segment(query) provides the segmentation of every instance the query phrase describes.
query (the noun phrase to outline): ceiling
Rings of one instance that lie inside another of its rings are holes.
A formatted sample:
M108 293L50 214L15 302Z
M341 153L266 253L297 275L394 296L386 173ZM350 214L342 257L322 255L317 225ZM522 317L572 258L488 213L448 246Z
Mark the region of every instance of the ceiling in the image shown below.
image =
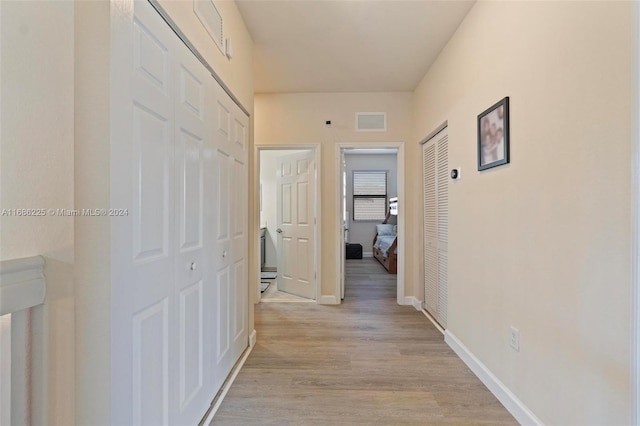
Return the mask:
M338 0L237 0L238 6L254 42L254 81L256 93L413 91L476 0Z

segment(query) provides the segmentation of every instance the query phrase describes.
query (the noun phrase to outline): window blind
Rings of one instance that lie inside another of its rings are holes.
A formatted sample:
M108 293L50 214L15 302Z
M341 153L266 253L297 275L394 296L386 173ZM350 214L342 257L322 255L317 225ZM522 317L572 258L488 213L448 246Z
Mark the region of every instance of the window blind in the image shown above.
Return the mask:
M377 195L386 197L386 184L387 179L386 172L358 172L353 172L353 195L356 196L362 195L363 196L370 196Z
M353 208L354 220L373 221L383 220L386 216L387 176L386 171L353 171Z

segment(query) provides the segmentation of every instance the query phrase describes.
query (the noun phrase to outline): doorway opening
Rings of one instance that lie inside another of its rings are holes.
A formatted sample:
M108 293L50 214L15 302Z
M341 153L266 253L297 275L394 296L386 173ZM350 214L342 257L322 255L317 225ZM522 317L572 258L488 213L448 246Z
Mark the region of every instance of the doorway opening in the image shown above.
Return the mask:
M402 143L355 143L337 145L337 168L339 175L337 181L338 206L337 213L338 232L336 253L339 257L336 284L336 293L341 301L345 296L346 262L358 262L347 259L360 258L379 261L384 267L385 273L392 274L396 273L396 293L397 303L401 305L412 304L410 300L405 300L404 291L405 228L404 211L404 152ZM384 222L388 223L389 241L388 247L381 247L379 235L386 233L380 226ZM392 264L389 263L388 257L393 257Z
M258 292L260 302L316 302L319 293L318 284L319 249L318 218L320 199L318 185L318 147L311 145L299 146L259 146L258 152L260 251L260 276Z

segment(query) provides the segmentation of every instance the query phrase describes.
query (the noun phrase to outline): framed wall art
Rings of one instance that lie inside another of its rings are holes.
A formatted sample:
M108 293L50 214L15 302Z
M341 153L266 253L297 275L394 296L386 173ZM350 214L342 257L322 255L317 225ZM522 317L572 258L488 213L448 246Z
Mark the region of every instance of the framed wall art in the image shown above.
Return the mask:
M509 163L509 98L506 97L493 105L478 116L478 169L479 171Z

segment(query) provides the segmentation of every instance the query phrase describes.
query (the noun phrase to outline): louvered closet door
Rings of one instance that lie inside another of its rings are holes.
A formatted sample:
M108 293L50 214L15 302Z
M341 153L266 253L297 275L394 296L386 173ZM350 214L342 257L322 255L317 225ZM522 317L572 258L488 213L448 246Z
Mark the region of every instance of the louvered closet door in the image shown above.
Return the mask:
M446 127L423 145L423 175L424 197L424 236L425 308L445 329L447 325L447 298L448 276L448 175L448 138Z

